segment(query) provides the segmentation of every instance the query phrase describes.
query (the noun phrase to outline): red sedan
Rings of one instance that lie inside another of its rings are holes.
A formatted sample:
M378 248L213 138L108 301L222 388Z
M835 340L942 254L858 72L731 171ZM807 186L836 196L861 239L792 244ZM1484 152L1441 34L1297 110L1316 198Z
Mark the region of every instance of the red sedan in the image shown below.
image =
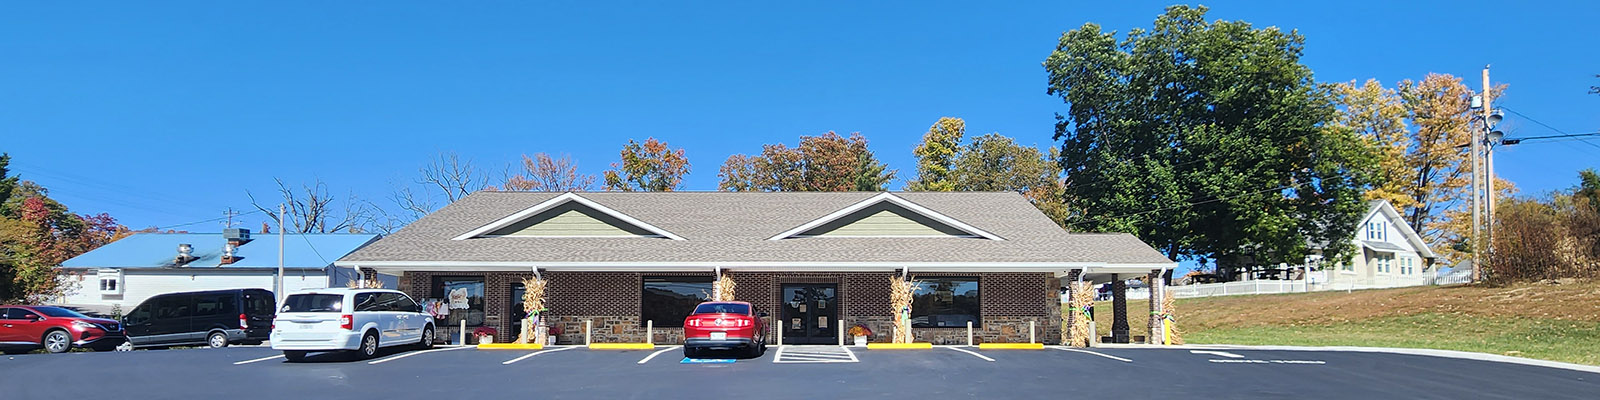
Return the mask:
M74 347L89 348L99 351L111 350L128 340L119 321L90 317L62 307L43 306L0 305L0 349L9 354L42 348L51 353L63 353Z
M766 325L763 319L768 315L764 312L757 312L751 304L746 302L706 302L698 305L695 309L684 321L684 353L686 357L697 358L701 353L711 350L738 350L748 357L759 357L764 353L766 346Z

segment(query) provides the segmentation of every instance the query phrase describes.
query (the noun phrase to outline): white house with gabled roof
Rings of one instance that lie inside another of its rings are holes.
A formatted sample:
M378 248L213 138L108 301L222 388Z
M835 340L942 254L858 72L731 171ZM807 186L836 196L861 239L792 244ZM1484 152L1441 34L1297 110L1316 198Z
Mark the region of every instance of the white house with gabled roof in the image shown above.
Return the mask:
M1314 285L1313 289L1332 290L1430 285L1437 270L1434 262L1436 255L1422 238L1406 222L1402 216L1388 201L1373 199L1367 212L1360 221L1352 241L1356 251L1348 260L1324 260L1316 255L1312 256L1312 262L1322 279L1319 285Z

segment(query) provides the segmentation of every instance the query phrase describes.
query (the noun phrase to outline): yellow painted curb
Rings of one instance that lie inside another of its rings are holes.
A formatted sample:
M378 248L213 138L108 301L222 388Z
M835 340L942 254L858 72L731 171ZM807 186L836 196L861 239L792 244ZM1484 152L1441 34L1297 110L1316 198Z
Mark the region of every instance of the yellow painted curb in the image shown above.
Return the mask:
M643 350L654 349L654 344L650 343L592 343L587 346L592 350Z
M866 347L870 350L903 350L926 349L932 349L932 343L868 343Z
M1041 343L982 343L978 345L978 349L989 349L1000 350L1004 349L1017 350L1042 350L1045 346Z
M544 346L540 344L527 344L505 343L487 343L483 344L478 344L477 348L481 350L540 350L544 348Z

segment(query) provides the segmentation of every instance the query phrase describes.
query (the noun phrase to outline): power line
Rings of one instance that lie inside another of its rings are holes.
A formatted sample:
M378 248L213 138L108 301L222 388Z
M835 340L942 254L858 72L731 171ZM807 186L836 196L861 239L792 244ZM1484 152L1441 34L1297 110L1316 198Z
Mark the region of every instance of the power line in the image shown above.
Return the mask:
M158 227L155 229L162 230L204 223L222 221L231 217L240 217L253 214L260 213L260 209L255 211L252 211L243 213L239 213L231 216L227 216L199 221L185 223L166 226Z
M1600 149L1600 145L1591 142L1581 136L1594 134L1600 132L1577 134L1572 134L1544 123L1517 111L1506 107L1499 108L1512 113L1546 128L1562 134L1558 135L1541 137L1519 138L1522 140L1548 138L1560 137L1565 138L1575 138L1579 141L1587 145Z

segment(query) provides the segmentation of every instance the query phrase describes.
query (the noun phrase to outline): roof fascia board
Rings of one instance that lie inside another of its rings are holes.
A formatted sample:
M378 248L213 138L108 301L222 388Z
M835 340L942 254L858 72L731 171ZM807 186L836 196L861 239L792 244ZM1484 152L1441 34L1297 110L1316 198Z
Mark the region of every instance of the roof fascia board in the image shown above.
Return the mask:
M864 200L769 238L766 240L780 240L794 237L800 233L833 221L870 206L887 201L926 217L976 236L982 237L990 240L1003 241L1005 239L945 215L904 199L889 192L884 192Z
M1110 272L1127 273L1176 268L1177 263L1109 263L1087 262L1009 262L987 263L925 262L640 262L476 262L446 261L434 262L402 261L382 262L340 261L335 264L339 267L421 271L446 269L455 270L524 272L536 269L547 271L567 271L688 272L724 270L737 271L829 271L870 272L893 271L909 267L912 272L1061 272L1077 269L1092 269L1097 272Z
M575 202L601 212L635 226L672 240L686 240L681 237L665 230L585 198L572 192L567 192L560 195L508 216L500 219L456 237L451 240L464 240L474 238L515 223L541 212L568 202Z

